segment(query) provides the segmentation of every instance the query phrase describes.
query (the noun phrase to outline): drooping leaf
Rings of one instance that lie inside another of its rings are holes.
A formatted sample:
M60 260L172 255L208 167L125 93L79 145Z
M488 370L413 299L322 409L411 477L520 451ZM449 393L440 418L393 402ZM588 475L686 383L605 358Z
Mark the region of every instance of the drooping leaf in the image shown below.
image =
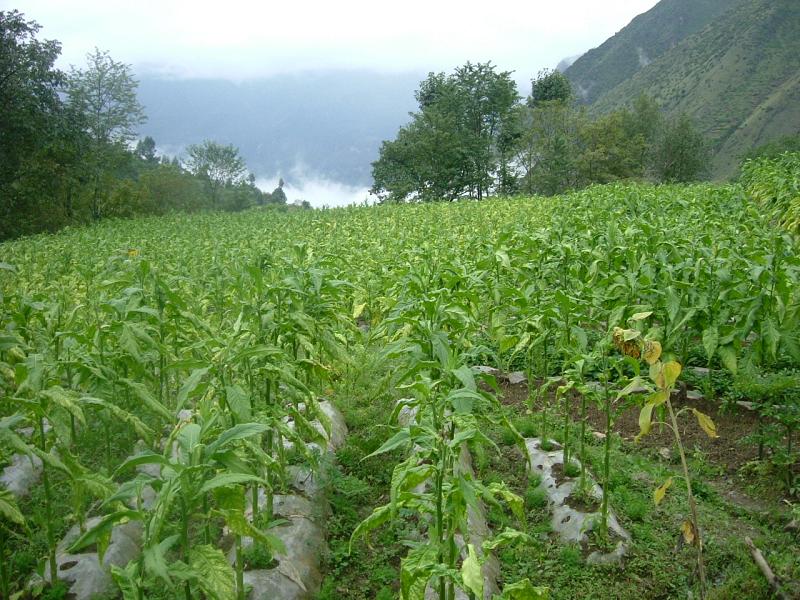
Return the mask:
M16 524L24 526L25 524L25 519L16 502L14 495L9 491L3 488L0 488L0 516L6 520Z
M646 340L644 348L643 357L649 365L653 365L660 357L662 352L662 348L660 342L653 340Z
M466 590L470 591L477 598L483 598L484 581L480 561L473 544L467 544L468 557L462 562L461 573L462 580Z
M410 440L410 433L408 428L403 428L397 432L390 438L383 443L380 447L365 458L373 457L383 453L388 452L408 444Z
M719 437L716 431L716 427L713 421L709 416L694 408L692 408L692 413L696 416L698 423L705 433L711 438L715 438Z
M526 578L514 583L505 585L500 596L495 595L493 600L549 600L550 596L549 592L549 588L542 586L534 586L528 578Z
M670 361L665 363L663 368L663 372L665 380L665 388L672 388L681 372L681 366L679 362L674 361Z
M660 486L654 490L653 496L655 505L658 506L664 498L666 493L668 489L673 483L673 479L674 478L670 477Z
M683 540L688 544L695 544L697 537L696 530L692 521L687 519L682 524L680 529L683 536Z
M204 368L194 369L188 378L184 382L177 394L176 399L176 404L175 409L176 413L183 409L190 395L200 384L203 378L209 370L209 366Z

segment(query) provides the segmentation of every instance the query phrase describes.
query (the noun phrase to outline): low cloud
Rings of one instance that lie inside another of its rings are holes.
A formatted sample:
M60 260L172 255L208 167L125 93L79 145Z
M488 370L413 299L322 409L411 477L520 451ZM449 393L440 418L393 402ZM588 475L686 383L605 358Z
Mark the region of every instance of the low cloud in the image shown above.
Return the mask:
M345 183L328 179L318 175L310 174L304 170L296 171L284 176L284 189L288 203L307 201L315 208L328 207L336 207L375 202L375 197L370 195L367 187L349 185ZM256 182L257 187L265 192L272 192L278 185L281 175L274 175L266 177L257 177Z

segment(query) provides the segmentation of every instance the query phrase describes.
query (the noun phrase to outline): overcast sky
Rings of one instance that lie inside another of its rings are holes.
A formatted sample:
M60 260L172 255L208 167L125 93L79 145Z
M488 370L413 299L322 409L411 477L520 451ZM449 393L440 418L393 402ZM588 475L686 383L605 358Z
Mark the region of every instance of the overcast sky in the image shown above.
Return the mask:
M113 58L133 65L139 76L155 72L185 77L208 76L241 79L301 70L335 68L364 68L382 71L446 71L467 61L493 61L500 69L516 71L516 79L527 80L541 68L553 67L563 58L581 53L598 45L628 23L636 15L654 6L657 0L495 0L469 1L406 0L402 2L382 2L378 0L277 1L129 0L0 0L0 7L19 10L44 27L40 35L63 42L61 66L83 65L85 54L95 46L110 51Z

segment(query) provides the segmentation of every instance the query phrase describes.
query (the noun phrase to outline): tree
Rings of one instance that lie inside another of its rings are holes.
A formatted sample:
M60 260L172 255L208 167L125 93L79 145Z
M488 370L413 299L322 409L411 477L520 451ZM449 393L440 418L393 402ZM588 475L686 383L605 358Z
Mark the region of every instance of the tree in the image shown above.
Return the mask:
M75 148L81 136L75 115L65 109L58 92L64 81L64 74L53 66L62 48L56 40L36 40L40 27L36 22L26 20L22 13L15 11L0 11L0 125L0 239L43 230L52 230L62 225L71 216L69 187L64 176L72 173L79 160L79 154Z
M491 63L473 64L468 62L450 75L431 73L421 84L415 95L419 105L419 112L411 113L412 121L399 131L396 139L382 143L378 160L373 163L373 193L383 200L400 201L410 199L426 200L443 199L451 200L465 196L480 199L497 186L498 172L510 154L507 144L510 139L507 134L511 131L518 94L510 72L497 72Z
M242 184L246 181L247 170L246 165L237 148L232 145L223 145L210 140L206 140L201 144L194 144L187 148L188 157L186 165L189 171L204 180L207 186L213 207L218 209L221 197L221 190Z
M269 202L271 203L284 205L287 204L287 197L283 189L284 185L285 185L284 180L280 178L277 186L272 192L269 196Z
M659 180L669 182L682 183L697 180L707 172L710 155L708 146L703 136L695 127L690 117L684 113L666 124L656 152L655 165L655 173Z
M524 108L522 132L517 142L517 162L521 171L520 189L529 195L536 194L552 195L572 189L578 185L578 145L579 133L583 124L583 114L567 104L555 101L541 102L536 108Z
M87 67L84 71L73 67L69 75L67 89L70 103L85 115L88 132L96 144L125 143L135 139L137 126L145 122L144 109L138 101L136 93L138 83L133 76L130 66L113 60L107 51L95 50L87 54Z
M83 70L72 67L67 82L67 91L70 107L77 113L81 114L89 142L84 150L85 157L86 180L89 190L89 205L92 218L99 219L104 213L111 189L108 183L115 178L113 171L127 161L128 152L126 144L136 138L136 126L145 121L143 109L136 96L137 81L133 77L130 66L113 60L108 53L97 49L87 54L87 68Z
M532 107L538 107L548 102L559 102L563 104L567 104L571 102L573 98L573 92L571 84L567 77L557 70L552 70L544 69L539 72L536 78L532 80L532 90L531 95L528 100L528 105Z
M147 163L153 165L157 164L159 161L156 151L156 145L154 139L147 135L143 140L138 141L135 151L135 155Z

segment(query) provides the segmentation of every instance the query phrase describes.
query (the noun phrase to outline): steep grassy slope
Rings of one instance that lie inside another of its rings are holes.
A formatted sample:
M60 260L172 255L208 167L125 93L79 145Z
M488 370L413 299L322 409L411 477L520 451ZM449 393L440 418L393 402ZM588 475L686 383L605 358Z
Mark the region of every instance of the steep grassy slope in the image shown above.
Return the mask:
M654 61L597 99L593 106L594 112L605 112L628 103L643 92L651 95L671 114L685 112L693 117L715 149L711 173L718 178L732 176L742 154L754 146L800 130L800 3L795 0L745 0L716 19L699 32L688 37Z
M624 28L600 46L586 53L564 70L580 97L590 103L633 75L672 48L688 36L700 30L739 0L663 0L650 10L636 17Z

